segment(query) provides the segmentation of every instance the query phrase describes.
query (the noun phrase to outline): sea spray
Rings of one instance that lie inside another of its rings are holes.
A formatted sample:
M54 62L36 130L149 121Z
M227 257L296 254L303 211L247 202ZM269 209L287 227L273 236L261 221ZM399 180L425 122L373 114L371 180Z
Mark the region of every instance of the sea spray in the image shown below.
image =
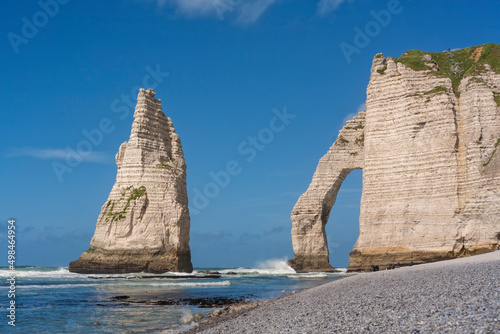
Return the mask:
M188 308L188 307L184 307L180 309L181 313L180 323L186 325L193 323L196 321L192 313L191 309Z
M269 259L264 261L260 261L256 263L256 268L237 268L220 270L221 274L226 274L229 272L233 272L238 274L251 275L284 275L295 274L295 271L287 263L287 259L285 258L283 259Z
M289 266L287 262L289 260L286 258L282 259L271 259L260 262L257 263L257 267L259 268L261 273L274 274L294 274L295 270Z

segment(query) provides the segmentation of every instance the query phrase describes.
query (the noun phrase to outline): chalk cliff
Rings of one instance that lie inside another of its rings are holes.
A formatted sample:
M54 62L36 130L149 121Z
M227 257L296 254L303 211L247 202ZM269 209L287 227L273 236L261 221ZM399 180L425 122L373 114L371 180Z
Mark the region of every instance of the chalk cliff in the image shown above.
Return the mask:
M368 270L373 265L385 266L389 263L422 263L491 251L500 243L500 44L488 44L481 46L440 53L427 53L416 50L409 51L396 59L379 54L374 57L367 93L366 111L359 114L343 128L329 152L321 159L308 190L299 199L292 212L292 238L295 256L289 263L298 271L317 271L332 270L328 262L329 256L324 227L343 180L354 169L363 169L363 186L359 219L360 235L350 256L348 270Z
M97 223L96 229L90 245L90 249L83 253L79 259L70 263L69 271L80 273L108 273L145 272L160 273L169 271L184 272L191 272L192 268L189 241L190 222L186 184L186 166L179 136L175 132L171 119L165 116L161 108L161 100L155 98L155 91L141 89L138 95L130 139L121 145L116 156L116 161L118 169L116 181L106 202L102 207Z

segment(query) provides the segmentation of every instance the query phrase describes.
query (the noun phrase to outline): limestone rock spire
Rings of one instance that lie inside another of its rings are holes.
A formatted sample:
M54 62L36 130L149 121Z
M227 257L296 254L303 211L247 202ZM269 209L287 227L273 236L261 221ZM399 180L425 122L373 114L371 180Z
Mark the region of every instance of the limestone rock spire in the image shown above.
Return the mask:
M102 207L97 223L95 233L91 241L90 249L83 253L79 259L70 263L69 271L81 273L106 273L145 272L160 273L169 271L182 272L191 272L192 268L189 241L190 220L186 184L186 166L180 138L175 132L171 119L165 116L161 107L161 100L155 98L155 92L151 89L140 89L129 141L122 144L116 156L116 161L118 169L116 181L106 202Z

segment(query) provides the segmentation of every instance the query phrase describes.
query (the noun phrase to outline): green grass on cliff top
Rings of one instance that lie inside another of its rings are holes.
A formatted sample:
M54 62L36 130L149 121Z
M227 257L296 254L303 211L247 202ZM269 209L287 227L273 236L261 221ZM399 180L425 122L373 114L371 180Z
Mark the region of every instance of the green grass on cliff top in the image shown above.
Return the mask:
M416 50L411 50L406 52L400 57L395 59L395 62L400 62L416 71L429 70L431 74L450 78L455 92L463 77L467 75L472 75L477 74L484 70L484 64L489 64L495 72L500 73L500 44L491 43L478 46L470 47L458 50L433 53ZM429 67L425 65L422 59L425 54L431 55L433 60L439 65L439 71L433 72ZM475 50L480 47L483 47L481 54L477 62L474 60L476 54Z

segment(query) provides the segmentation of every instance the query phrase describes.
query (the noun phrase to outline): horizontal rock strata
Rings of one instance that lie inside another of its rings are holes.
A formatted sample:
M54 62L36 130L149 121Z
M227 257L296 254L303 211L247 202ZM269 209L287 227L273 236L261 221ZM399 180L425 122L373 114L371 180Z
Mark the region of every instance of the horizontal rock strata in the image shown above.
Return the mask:
M103 206L99 215L95 232L91 242L90 249L83 253L79 259L70 263L70 271L80 273L111 273L144 272L161 273L169 271L182 272L191 272L192 268L189 244L190 221L186 185L186 167L180 139L176 133L170 118L166 117L161 108L161 100L155 98L155 91L140 89L129 141L122 144L115 158L118 168L116 181L106 202Z
M300 198L292 212L292 237L295 255L289 264L301 271L321 271L329 261L324 226L343 178L354 168L363 169L363 187L360 212L360 235L350 256L349 270L368 270L373 265L383 266L399 262L403 264L428 262L490 251L500 244L500 151L500 94L500 67L500 45L489 45L429 55L414 49L396 60L379 54L374 58L367 92L366 113L362 113L353 120L365 119L359 137L363 136L363 149L355 152L351 137L344 133L346 126L326 156L321 160L309 189ZM349 154L337 148L343 142ZM323 259L317 264L309 259Z
M292 212L292 241L295 257L288 262L297 272L310 271L313 267L315 271L336 271L329 265L329 253L325 229L332 206L335 202L337 193L346 176L353 170L362 168L364 161L364 138L365 112L362 112L344 126L337 139L328 152L320 161L308 191L300 197Z

